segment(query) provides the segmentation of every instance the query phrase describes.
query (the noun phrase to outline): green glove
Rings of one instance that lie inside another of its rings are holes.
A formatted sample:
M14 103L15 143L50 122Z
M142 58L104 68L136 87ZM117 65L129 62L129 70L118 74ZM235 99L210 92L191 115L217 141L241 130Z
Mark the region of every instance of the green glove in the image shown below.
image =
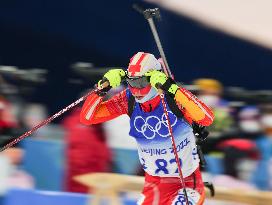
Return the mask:
M118 87L121 83L122 80L125 76L126 75L124 70L120 69L112 69L110 70L104 74L104 78L108 81L109 81L109 83L112 89L113 88ZM100 82L99 80L98 85L101 84L101 80Z
M160 88L169 93L170 94L175 95L175 94L179 87L176 84L172 79L167 77L166 74L160 71L156 70L152 70L145 73L145 77L146 76L150 77L150 83L153 87L157 89Z
M149 80L152 87L157 88L160 86L162 86L166 82L168 78L164 73L157 70L152 70L147 72L146 71L145 76L151 77L150 78L150 80Z

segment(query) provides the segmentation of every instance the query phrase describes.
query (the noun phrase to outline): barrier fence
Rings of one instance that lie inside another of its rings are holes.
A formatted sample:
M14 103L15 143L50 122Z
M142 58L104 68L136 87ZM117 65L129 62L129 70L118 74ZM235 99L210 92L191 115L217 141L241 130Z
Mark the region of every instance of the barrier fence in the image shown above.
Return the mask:
M122 204L119 197L118 197L120 193L125 192L136 192L140 193L144 184L144 177L117 174L109 173L92 173L90 174L86 174L75 177L75 180L84 185L88 186L92 191L93 199L89 204L95 205L99 205L101 200L105 198L111 199L110 200L111 205L118 205ZM231 202L233 203L226 203L234 205L234 203L253 205L259 205L272 204L272 192L256 191L252 191L237 189L232 189L221 187L215 187L215 196L211 198L210 193L208 189L206 189L206 194L207 198L211 199L211 202L215 200L225 202Z

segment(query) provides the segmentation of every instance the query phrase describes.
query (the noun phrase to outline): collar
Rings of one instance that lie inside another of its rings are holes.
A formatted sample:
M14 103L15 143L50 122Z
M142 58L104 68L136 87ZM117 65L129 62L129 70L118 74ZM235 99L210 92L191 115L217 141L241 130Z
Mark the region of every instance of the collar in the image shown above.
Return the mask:
M160 103L160 99L161 100L159 95L156 96L156 97L143 103L140 103L140 105L143 111L146 112L150 112L154 110Z

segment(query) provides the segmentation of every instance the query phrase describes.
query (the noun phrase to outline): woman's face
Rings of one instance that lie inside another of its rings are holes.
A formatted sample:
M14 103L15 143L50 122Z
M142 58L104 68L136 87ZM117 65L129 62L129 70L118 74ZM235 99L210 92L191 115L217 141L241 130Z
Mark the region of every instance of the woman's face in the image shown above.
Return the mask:
M138 100L140 100L150 92L151 88L152 88L150 83L148 77L144 76L140 77L132 78L127 78L126 80L129 88L133 96Z
M132 94L136 99L140 100L145 96L148 94L151 89L151 85L149 83L149 85L143 88L136 88L129 85L128 86Z

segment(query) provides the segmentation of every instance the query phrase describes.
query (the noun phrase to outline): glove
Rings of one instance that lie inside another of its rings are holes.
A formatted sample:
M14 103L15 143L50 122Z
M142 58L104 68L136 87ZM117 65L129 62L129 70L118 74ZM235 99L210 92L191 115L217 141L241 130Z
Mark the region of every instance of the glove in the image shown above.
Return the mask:
M172 79L167 77L163 72L157 70L153 70L145 73L145 76L150 77L150 82L151 86L157 89L160 88L165 91L169 93L171 95L175 95L175 94L179 87L176 84Z
M121 83L121 82L125 76L126 75L124 70L120 69L112 69L110 70L104 74L103 80L98 82L98 86L100 86L102 82L106 80L109 81L110 87L113 88L118 87Z
M194 122L192 124L193 132L195 135L197 140L197 144L200 144L204 142L207 138L209 134L209 132L205 126L202 126Z

